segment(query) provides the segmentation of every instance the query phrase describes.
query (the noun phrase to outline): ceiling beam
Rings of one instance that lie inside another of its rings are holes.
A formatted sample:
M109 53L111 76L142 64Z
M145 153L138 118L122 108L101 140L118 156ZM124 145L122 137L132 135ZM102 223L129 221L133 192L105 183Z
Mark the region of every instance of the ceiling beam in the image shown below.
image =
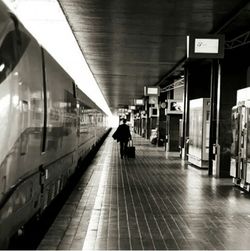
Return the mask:
M224 30L230 25L232 21L240 15L240 14L246 7L249 3L249 0L242 0L225 18L224 21L210 32L208 33L211 34L217 34ZM187 56L186 58L186 55L178 61L176 65L157 82L156 81L155 86L159 86L164 85L169 77L178 69L184 66Z
M250 43L250 31L247 32L229 41L226 41L225 45L225 49L232 49L240 47Z

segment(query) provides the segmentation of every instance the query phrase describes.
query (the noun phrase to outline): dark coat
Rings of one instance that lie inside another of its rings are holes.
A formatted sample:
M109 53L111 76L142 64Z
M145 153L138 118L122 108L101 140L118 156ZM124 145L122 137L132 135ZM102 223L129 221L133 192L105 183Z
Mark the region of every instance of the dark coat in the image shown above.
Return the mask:
M119 142L121 141L125 142L130 140L128 139L131 139L131 136L129 126L125 124L121 124L117 129L112 136L113 138Z

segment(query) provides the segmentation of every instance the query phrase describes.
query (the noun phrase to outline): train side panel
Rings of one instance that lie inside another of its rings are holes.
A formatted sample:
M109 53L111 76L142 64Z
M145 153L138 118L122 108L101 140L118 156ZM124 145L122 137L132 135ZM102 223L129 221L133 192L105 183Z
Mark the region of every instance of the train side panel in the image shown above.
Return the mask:
M32 217L42 212L62 190L69 178L75 171L77 165L91 150L107 131L104 113L81 91L77 89L71 78L45 50L40 47L36 41L0 1L0 128L1 132L0 143L0 248L7 248L8 239L21 227L25 225Z
M83 93L80 89L76 88L78 118L77 122L78 128L77 127L78 137L78 147L77 154L79 160L83 159L88 153L98 142L107 131L107 127L104 119L106 115Z
M93 108L89 107L85 102L85 100L81 99L82 100L78 100L78 111L79 115L78 122L78 140L77 144L78 148L77 150L78 154L77 155L79 160L83 159L91 149L95 141L95 126L93 120Z
M3 11L5 9L0 5L1 17L1 27L5 26L1 32L0 49L0 77L1 81L0 86L0 93L1 111L0 115L1 123L0 156L0 245L5 242L4 238L10 236L32 216L39 210L40 196L40 180L38 168L40 161L42 129L44 114L43 98L42 77L41 50L38 44L29 35L18 22L15 17ZM2 17L6 16L6 22L4 23Z
M76 155L77 141L77 119L75 86L73 81L66 73L46 51L44 51L45 81L46 110L47 110L46 124L44 130L44 136L45 142L42 154L42 166L41 164L43 180L42 188L43 192L43 203L42 208L45 209L54 198L63 188L69 176L71 176L75 169L77 161Z

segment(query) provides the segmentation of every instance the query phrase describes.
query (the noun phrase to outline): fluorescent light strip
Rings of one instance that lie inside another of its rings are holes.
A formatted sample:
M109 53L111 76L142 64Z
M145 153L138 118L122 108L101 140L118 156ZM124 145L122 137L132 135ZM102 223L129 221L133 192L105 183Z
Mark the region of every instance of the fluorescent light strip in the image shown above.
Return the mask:
M109 115L111 115L111 111L106 102L101 91L94 78L80 50L70 27L57 1L55 0L3 0L18 17L25 26L33 35L59 63L68 73L74 80L78 87L98 105L105 112Z

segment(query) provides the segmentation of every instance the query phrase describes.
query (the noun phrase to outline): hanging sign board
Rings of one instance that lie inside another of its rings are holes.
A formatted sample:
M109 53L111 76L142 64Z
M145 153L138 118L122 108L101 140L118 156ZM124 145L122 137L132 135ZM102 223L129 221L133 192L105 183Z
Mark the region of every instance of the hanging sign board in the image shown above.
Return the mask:
M149 102L147 103L157 105L158 103L158 96L149 96Z
M182 114L183 112L183 102L184 101L180 100L169 99L167 105L167 114Z
M224 56L224 35L190 35L188 36L187 37L187 58L216 58L223 58Z
M140 105L138 106L143 105L144 105L144 100L142 99L135 99L134 101L135 105Z
M144 96L158 96L160 95L160 91L159 87L151 86L145 86L144 89Z
M136 109L135 105L132 105L128 107L130 108L128 109L132 110L136 110Z

